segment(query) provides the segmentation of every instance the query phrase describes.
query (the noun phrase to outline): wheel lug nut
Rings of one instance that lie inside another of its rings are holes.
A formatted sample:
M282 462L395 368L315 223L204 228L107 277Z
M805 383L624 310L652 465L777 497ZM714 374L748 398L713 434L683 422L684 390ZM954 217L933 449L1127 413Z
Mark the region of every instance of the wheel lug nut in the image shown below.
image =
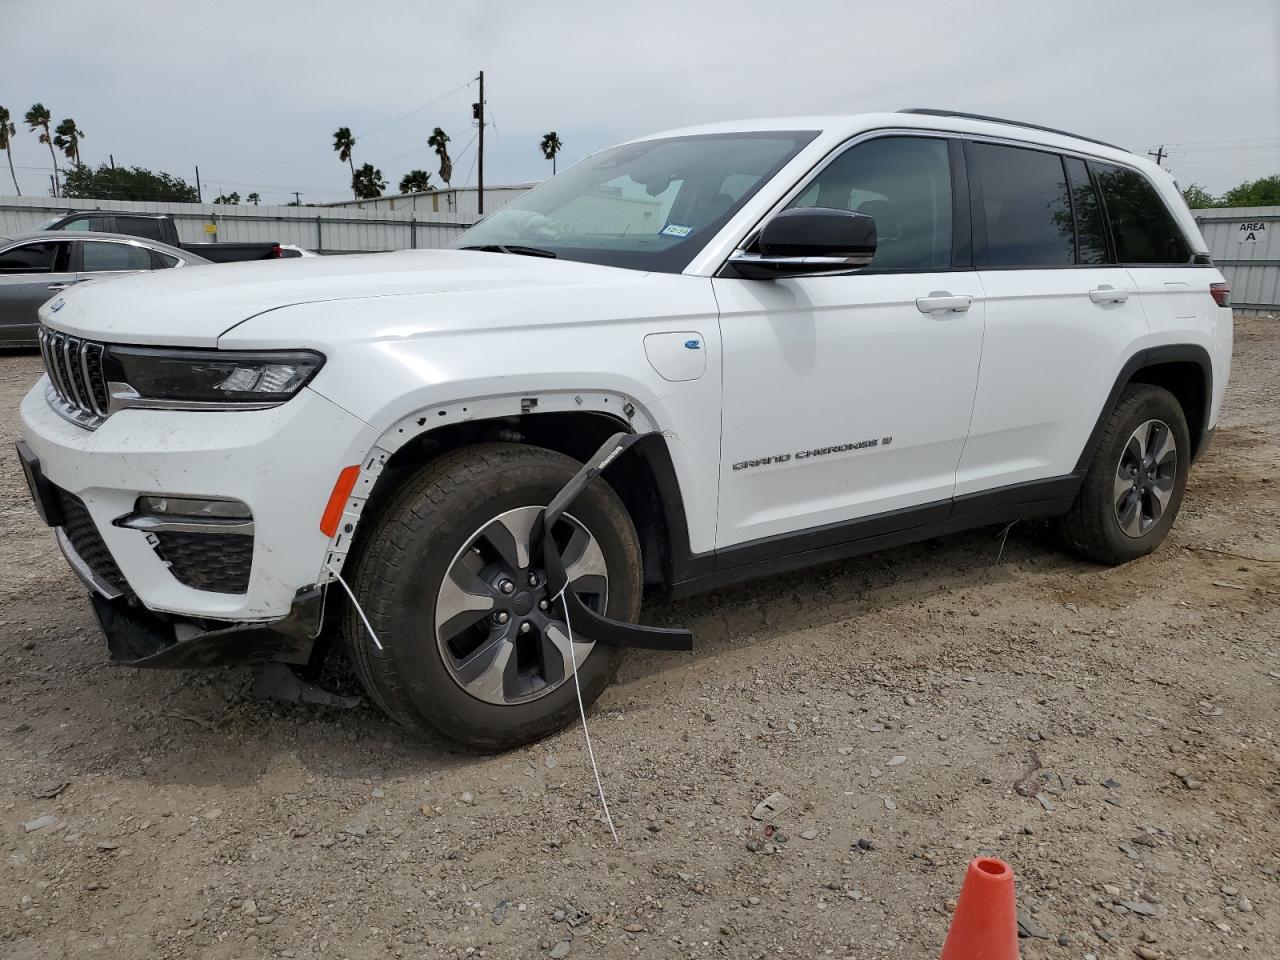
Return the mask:
M528 582L530 586L535 587L538 585L539 581L538 575L535 573L530 573L528 577Z
M544 611L549 609L549 601L546 599L541 599L538 604L539 609Z
M509 620L509 614L505 611L501 611L496 613L493 618L496 623L501 625L506 624Z
M519 633L525 634L530 631L530 625L527 621L520 624Z
M510 580L504 580L500 581L499 588L503 594L511 594L514 590L514 583Z

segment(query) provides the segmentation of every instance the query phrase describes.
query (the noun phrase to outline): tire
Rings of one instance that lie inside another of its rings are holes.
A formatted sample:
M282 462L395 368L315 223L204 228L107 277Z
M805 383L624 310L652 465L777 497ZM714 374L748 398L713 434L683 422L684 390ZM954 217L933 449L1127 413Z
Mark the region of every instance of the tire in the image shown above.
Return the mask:
M1145 384L1129 384L1108 417L1079 494L1068 512L1058 520L1059 533L1068 547L1084 557L1109 565L1121 564L1153 552L1163 542L1176 517L1183 498L1190 461L1190 436L1183 410L1173 395L1163 388ZM1172 454L1166 451L1158 464L1148 455L1166 450L1158 427L1166 428L1174 446ZM1158 516L1152 516L1154 503L1160 506ZM1145 431L1145 442L1137 436L1140 430ZM1141 453L1141 466L1133 471ZM1159 501L1167 489L1167 501ZM1126 489L1126 481L1137 486Z
M350 584L383 647L378 651L350 603L343 621L344 638L355 670L372 700L394 720L421 737L439 734L472 747L501 750L534 741L575 720L579 708L567 649L572 649L584 705L590 705L611 682L623 658L621 648L564 643L563 611L544 587L534 591L529 576L540 577L541 563L532 557L522 569L511 557L516 538L504 524L535 514L582 466L575 460L547 449L512 443L487 443L444 454L411 476L391 496L357 551ZM603 558L604 574L573 582L596 584L593 603L614 620L636 621L642 596L640 547L636 531L620 499L606 483L598 479L576 500L555 533L560 540L584 530ZM466 601L487 592L497 606L474 614L445 597L450 584L467 580ZM478 646L464 655L452 637L455 623L466 623L457 636ZM499 627L494 619L509 609L507 625ZM437 618L457 609L457 613L438 626ZM514 589L504 595L499 588L516 581ZM503 661L489 650L509 650ZM533 636L514 632L523 623ZM482 665L481 680L469 677ZM576 539L564 549L567 561Z

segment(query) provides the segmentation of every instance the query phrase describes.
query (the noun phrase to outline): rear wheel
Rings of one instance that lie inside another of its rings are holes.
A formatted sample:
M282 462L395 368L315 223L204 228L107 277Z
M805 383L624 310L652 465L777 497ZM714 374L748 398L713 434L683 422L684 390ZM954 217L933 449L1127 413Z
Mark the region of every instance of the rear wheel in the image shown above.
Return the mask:
M436 732L477 747L510 747L536 739L571 721L578 711L573 676L575 664L584 702L590 704L610 682L620 662L622 652L570 634L561 605L548 589L540 557L531 551L531 534L540 511L581 466L578 462L550 450L513 444L485 444L448 454L427 465L398 491L379 516L355 561L353 588L384 649L375 648L354 610L349 610L344 629L352 661L370 696L394 719L418 733ZM616 494L601 481L588 488L551 532L564 556L571 587L588 607L619 620L636 619L641 595L639 544L632 523Z
M1190 460L1190 438L1184 414L1176 398L1164 388L1143 384L1128 385L1104 425L1103 433L1077 499L1059 524L1066 543L1080 554L1103 563L1119 564L1151 552L1164 540L1181 506Z

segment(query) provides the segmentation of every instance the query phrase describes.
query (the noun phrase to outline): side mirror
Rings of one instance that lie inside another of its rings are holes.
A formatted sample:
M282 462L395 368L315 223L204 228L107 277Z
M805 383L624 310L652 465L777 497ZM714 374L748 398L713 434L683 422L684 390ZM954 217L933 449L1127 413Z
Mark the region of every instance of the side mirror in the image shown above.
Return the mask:
M816 207L785 209L766 223L758 240L759 253L736 252L729 260L740 276L747 279L776 279L786 277L845 274L865 267L873 260L877 245L876 224L871 216L850 211Z

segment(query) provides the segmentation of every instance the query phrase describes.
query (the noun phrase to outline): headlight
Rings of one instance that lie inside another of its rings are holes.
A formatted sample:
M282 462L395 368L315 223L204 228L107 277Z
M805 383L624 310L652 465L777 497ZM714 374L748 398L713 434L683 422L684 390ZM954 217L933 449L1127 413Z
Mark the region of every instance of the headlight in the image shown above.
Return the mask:
M210 350L185 350L116 346L110 346L103 361L113 408L144 407L175 409L221 409L225 408L258 409L279 405L295 395L316 373L324 363L324 356L312 351L237 352Z

